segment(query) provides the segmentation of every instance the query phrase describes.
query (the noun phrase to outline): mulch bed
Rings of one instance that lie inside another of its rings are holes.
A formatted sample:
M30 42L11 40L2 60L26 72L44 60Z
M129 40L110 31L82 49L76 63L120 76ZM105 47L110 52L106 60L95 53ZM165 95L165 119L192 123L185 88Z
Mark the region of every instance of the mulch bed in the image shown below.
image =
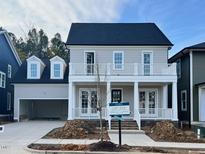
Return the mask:
M54 138L57 139L100 139L100 129L92 122L85 120L69 120L71 121L67 121L63 127L57 128L54 129L44 136L43 138L48 139ZM107 131L105 127L104 126L103 136L104 140L109 140L108 132Z
M121 148L117 147L119 146L109 141L99 141L99 142L88 145L84 145L68 144L58 144L54 145L50 144L31 144L27 147L29 148L39 150L51 150L68 151L107 151L107 152L111 151L113 152L128 151L136 149L136 148L126 145L122 145Z
M66 144L58 144L54 145L50 144L31 144L27 147L29 148L37 150L45 150L64 151L97 151L116 152L134 152L138 153L139 152L158 153L162 153L179 154L200 154L204 152L198 151L185 150L173 149L154 148L152 147L141 147L141 148L129 146L127 145L122 145L122 147L120 148L115 144L111 142L107 141L102 141L104 142L99 142L92 144L88 145L84 145Z
M162 121L157 123L151 127L147 127L149 126L143 128L146 134L152 138L153 140L158 141L175 142L181 142L198 143L205 143L205 139L197 139L197 137L196 133L190 130L182 130L178 128L176 128L174 124L172 122L168 121Z

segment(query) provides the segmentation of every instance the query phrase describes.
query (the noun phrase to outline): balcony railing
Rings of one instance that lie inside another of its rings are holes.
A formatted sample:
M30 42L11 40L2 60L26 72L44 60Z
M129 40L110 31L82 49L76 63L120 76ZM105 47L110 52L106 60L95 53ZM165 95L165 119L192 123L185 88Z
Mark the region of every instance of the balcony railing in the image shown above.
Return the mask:
M70 75L74 75L81 76L79 75L86 76L94 76L98 74L100 75L107 76L134 76L132 75L139 76L154 76L163 75L168 76L172 75L175 76L176 74L176 65L175 63L171 64L163 63L143 64L139 63L129 63L114 65L116 64L104 63L94 64L76 63L70 63Z

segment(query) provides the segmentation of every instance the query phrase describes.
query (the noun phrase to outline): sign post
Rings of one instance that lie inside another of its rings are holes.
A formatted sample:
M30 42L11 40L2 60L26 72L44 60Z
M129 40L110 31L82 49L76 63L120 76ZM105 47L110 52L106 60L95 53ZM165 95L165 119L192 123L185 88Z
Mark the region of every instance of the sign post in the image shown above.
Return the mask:
M123 116L127 116L130 115L130 107L128 102L113 102L109 104L109 112L110 116L118 120L119 134L119 148L121 148L122 141L121 128L121 121L123 120Z

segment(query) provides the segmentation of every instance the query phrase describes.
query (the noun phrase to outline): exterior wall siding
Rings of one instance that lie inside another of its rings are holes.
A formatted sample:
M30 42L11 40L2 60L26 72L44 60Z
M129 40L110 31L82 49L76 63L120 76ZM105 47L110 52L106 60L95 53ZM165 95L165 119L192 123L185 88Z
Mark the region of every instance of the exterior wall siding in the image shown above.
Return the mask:
M14 97L14 117L17 118L18 116L18 104L20 99L41 99L68 99L68 85L66 84L17 84L13 86L15 86Z
M108 47L102 46L98 47L86 46L82 46L78 47L71 47L70 58L70 62L73 63L84 63L84 52L87 51L95 51L96 61L98 63L113 63L113 51L124 51L124 63L141 63L142 61L142 52L145 51L152 51L153 53L153 63L167 63L167 48L165 47L123 47L125 46L119 47Z
M205 51L194 51L192 52L193 54L193 119L194 121L198 121L199 119L199 108L198 91L198 87L196 86L195 85L199 83L205 82L205 73L204 69L205 63Z
M2 33L0 36L0 71L4 72L6 75L6 87L4 88L0 88L0 114L13 114L13 99L12 100L11 102L12 102L11 106L11 110L8 111L7 108L7 94L9 91L12 95L12 98L13 98L13 85L12 87L11 85L12 77L13 78L19 67L19 65L5 37ZM12 76L11 80L9 77L8 79L8 73L7 75L8 69L8 64L12 66Z
M190 94L190 58L189 54L184 55L181 59L181 78L178 78L178 84L177 82L178 89L177 87L178 91L178 114L179 120L184 121L188 121L190 117L190 96L189 98ZM181 106L181 92L182 90L186 90L187 92L187 111L182 111Z

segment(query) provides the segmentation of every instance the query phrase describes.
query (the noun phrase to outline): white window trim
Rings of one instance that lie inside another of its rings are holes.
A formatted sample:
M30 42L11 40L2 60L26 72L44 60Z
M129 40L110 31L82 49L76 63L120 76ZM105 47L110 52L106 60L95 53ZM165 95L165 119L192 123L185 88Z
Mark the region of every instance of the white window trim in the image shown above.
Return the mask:
M187 111L187 90L182 90L181 93L181 111ZM185 95L185 101L184 99L185 103L185 107L183 107L183 105L182 100L183 102L182 98L183 92Z
M94 53L94 64L96 64L96 55L95 50L85 50L84 53L84 64L88 64L87 63L86 57L87 59L86 54L86 53L90 53L88 52Z
M149 53L150 55L150 75L154 74L153 73L153 51L151 50L143 50L141 56L142 70L143 76L144 74L144 54Z
M63 67L63 63L61 62L51 62L50 78L53 79L63 79L64 74ZM54 74L54 66L55 64L59 64L60 66L60 77L55 77Z
M113 70L124 70L124 51L113 51ZM115 54L117 53L122 53L122 68L116 68L115 65Z
M96 91L97 93L97 88L79 88L79 95L78 93L79 97L78 95L79 101L79 106L81 110L82 108L82 102L81 95L82 91L87 91L88 93L88 113L82 113L80 110L80 116L85 116L91 114L89 113L91 108L90 105L91 105L90 102L90 91ZM94 114L94 113L90 116L96 116L97 114L98 113Z
M30 79L40 79L40 62L35 62L37 61L34 62L33 60L32 62L28 62L27 66L28 64L27 69L27 78ZM32 77L31 74L31 64L36 64L37 66L37 76L36 77Z
M9 63L8 65L8 71L7 69L8 78L11 78L12 76L12 67Z
M0 71L1 76L0 81L0 88L5 88L6 86L6 73ZM2 79L3 74L4 76L4 84L2 84L3 77Z

